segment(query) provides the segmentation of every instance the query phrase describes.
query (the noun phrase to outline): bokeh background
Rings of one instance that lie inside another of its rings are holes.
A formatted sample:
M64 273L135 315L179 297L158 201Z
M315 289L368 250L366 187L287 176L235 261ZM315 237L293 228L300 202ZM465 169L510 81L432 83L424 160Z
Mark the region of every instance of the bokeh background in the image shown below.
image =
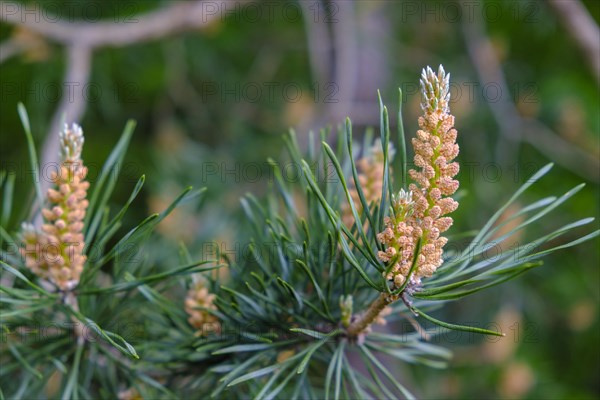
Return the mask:
M308 145L308 131L337 126L350 115L358 137L369 126L378 126L377 89L390 110L397 110L401 87L405 130L409 136L416 130L419 111L418 79L423 66L443 64L453 83L451 104L459 133L462 199L453 231L476 229L536 170L550 161L556 164L554 171L524 197L524 201L563 193L580 182L588 183L581 194L527 230L531 237L576 219L600 215L600 91L600 3L596 1L358 1L234 2L220 1L51 1L1 4L0 31L0 168L17 174L16 204L28 205L33 195L25 138L17 113L17 102L25 103L43 165L52 161L57 130L62 117L81 122L87 137L84 157L91 170L91 181L118 138L128 118L138 123L113 203L124 203L142 172L148 181L128 221L132 224L167 205L186 185L209 188L203 208L190 207L179 210L159 227L165 243L185 242L194 252L201 252L208 237L233 248L228 240L241 234L239 196L249 191L259 196L272 184L266 158L280 159L283 149L282 134L293 126L302 145ZM545 265L512 282L445 307L445 320L497 325L508 335L501 340L447 335L438 340L456 351L449 370L402 369L403 379L421 398L598 398L600 394L600 325L599 321L600 275L598 239L552 256ZM3 228L14 232L30 210L23 206ZM157 257L169 257L170 251L161 249ZM41 19L34 16L35 7L42 7ZM396 112L391 112L393 129L397 123Z

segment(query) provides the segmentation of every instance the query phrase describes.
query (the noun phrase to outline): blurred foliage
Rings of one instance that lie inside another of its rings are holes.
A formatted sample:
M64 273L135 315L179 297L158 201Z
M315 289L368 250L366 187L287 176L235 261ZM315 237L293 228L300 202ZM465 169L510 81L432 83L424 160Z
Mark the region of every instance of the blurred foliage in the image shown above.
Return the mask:
M273 21L230 17L212 22L208 30L183 33L159 40L122 48L104 48L94 54L90 81L102 89L97 101L89 101L81 124L86 128L86 159L91 171L105 159L127 119L139 122L123 172L111 202L123 204L142 171L147 173L147 183L141 194L149 209L132 209L129 218L136 221L174 199L186 185L208 186L206 205L199 214L192 210L184 217L186 237L172 238L167 226L162 232L176 242L184 239L192 250L199 253L207 237L222 237L225 242L240 234L238 197L249 189L256 193L268 186L266 159L282 149L281 132L317 116L327 106L322 97L325 82L316 83L322 94L316 101L306 30L315 27L299 18L290 19L275 11ZM416 387L424 388L423 397L458 397L597 398L600 393L600 326L598 307L600 296L600 254L597 240L556 254L543 268L536 269L518 280L446 308L446 320L504 321L508 339L494 343L461 339L452 368L439 372L415 369ZM549 160L532 145L523 143L505 158L498 158L496 148L504 140L490 110L494 105L483 92L465 44L460 22L450 18L442 1L412 2L363 2L356 2L356 13L381 13L387 30L381 50L386 52L384 70L390 78L373 77L385 100L395 99L398 85L405 90L405 132L414 133L419 102L417 73L423 66L443 63L460 85L452 103L457 119L462 166L461 188L469 192L455 216L456 232L480 226L500 203L533 172L549 161L557 162L552 180L541 181L523 201L565 191L585 179L561 167L560 160ZM598 86L583 56L550 8L543 1L503 2L485 0L476 10L499 8L502 12L497 18L487 17L487 32L502 65L511 93L501 94L513 100L522 116L537 118L563 138L599 158L600 152L600 98ZM36 143L42 143L60 97L65 66L65 48L0 22L0 42L19 35L37 43L31 50L0 64L0 157L2 168L17 172L16 198L24 202L33 197L25 140L15 107L22 100L29 112ZM62 1L47 2L48 10L66 9L74 21L84 19L91 6L106 21L167 6L166 1ZM527 234L532 237L568 221L599 214L600 192L597 182L589 181L586 188L549 221L542 221ZM210 94L208 86L228 89L254 82L264 88L260 101L252 102L235 94ZM231 169L252 163L262 166L262 178L255 182L220 174L223 165ZM266 82L299 85L304 94L300 101L290 102L279 92L272 98L266 95ZM590 0L583 2L596 21L600 21L600 3ZM377 125L377 105L374 98L365 105ZM12 218L6 230L15 231L25 214ZM206 166L218 165L219 174L209 174ZM469 85L474 85L474 98L468 96ZM326 119L333 127L343 121Z

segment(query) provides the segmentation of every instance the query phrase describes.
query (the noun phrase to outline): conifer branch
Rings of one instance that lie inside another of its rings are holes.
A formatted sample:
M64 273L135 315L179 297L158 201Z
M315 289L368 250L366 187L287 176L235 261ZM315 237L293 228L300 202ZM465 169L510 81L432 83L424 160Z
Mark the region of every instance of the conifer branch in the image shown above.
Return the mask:
M374 323L381 314L385 308L400 298L400 296L386 293L381 293L365 312L353 318L351 323L346 330L347 334L351 337L358 337L366 331L372 323Z

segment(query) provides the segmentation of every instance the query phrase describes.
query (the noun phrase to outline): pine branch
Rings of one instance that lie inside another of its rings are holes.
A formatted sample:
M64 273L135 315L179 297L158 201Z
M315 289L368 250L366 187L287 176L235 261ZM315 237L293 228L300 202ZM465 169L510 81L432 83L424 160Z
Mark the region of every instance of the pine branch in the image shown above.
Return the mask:
M365 332L368 328L377 318L386 307L400 298L400 296L385 293L381 293L365 312L354 318L352 320L346 331L350 337L358 337Z

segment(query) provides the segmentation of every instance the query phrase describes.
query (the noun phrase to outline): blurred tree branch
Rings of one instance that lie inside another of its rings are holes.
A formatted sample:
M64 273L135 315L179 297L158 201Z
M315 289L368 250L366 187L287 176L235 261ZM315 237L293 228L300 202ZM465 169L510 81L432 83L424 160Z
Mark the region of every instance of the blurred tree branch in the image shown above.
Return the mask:
M315 20L308 17L303 18L307 39L308 55L311 68L312 78L318 82L325 82L331 74L330 70L331 64L330 62L332 49L331 38L327 25L321 20ZM311 15L311 3L301 1L300 4L306 17Z
M209 11L208 3L204 1L175 2L158 10L139 15L127 22L113 22L73 23L49 14L38 6L25 5L7 0L0 8L0 20L15 25L20 25L38 34L51 41L57 42L67 47L67 66L63 83L67 85L74 85L78 88L83 88L88 82L91 69L93 53L99 47L122 47L134 44L163 38L177 33L204 28L222 15L218 12ZM64 95L53 116L41 155L41 166L54 161L58 152L58 134L63 116L67 116L72 121L80 120L85 111L85 103L82 90L73 90L73 95ZM9 39L0 45L0 63L25 50ZM223 0L221 4L222 9L231 3L239 4L239 1Z
M581 1L577 0L549 0L548 3L558 16L558 20L561 22L583 52L587 60L598 83L600 83L600 29Z
M73 23L61 21L56 17L48 18L48 12L41 13L41 8L34 13L29 5L25 8L22 4L8 1L0 9L0 18L7 23L24 25L28 28L52 40L68 46L74 44L83 45L93 49L106 46L121 47L145 41L155 40L175 33L205 27L221 15L216 12L207 13L207 2L203 1L183 2L175 2L161 9L137 16L130 22L116 22ZM223 7L234 1L223 0Z
M490 109L504 140L499 140L497 148L497 159L505 162L512 163L510 158L517 154L519 144L526 141L547 157L565 168L578 175L594 182L600 182L600 162L595 156L576 145L562 138L538 120L528 119L522 117L517 108L508 95L496 102L490 104ZM463 22L463 34L472 63L482 84L493 82L500 86L500 93L510 93L503 71L490 39L487 35L485 24L481 17L476 17L473 21Z
M6 40L0 44L0 64L12 57L17 55L27 50L28 48L27 44L23 43L18 40L10 38Z
M320 0L313 3L305 1L299 2L303 9L306 38L312 79L322 91L329 94L329 100L322 99L313 105L316 114L314 118L304 120L298 127L299 132L317 131L321 126L334 126L343 121L346 116L351 115L356 125L375 125L379 122L377 117L379 106L375 93L389 84L387 45L390 39L389 7L387 3L377 2L324 1ZM299 141L302 146L307 146L307 135L299 135ZM321 13L317 18L314 13L315 6L320 7Z
M298 132L306 132L319 129L319 127L341 121L350 113L355 99L358 76L358 69L357 60L359 54L357 40L358 31L362 28L356 25L356 3L345 1L317 1L313 3L301 1L300 4L303 8L305 30L312 78L317 86L332 97L316 107L317 115L313 120L305 121L298 128ZM308 135L298 135L299 142L304 149L308 144ZM314 15L312 9L319 7L319 15Z

